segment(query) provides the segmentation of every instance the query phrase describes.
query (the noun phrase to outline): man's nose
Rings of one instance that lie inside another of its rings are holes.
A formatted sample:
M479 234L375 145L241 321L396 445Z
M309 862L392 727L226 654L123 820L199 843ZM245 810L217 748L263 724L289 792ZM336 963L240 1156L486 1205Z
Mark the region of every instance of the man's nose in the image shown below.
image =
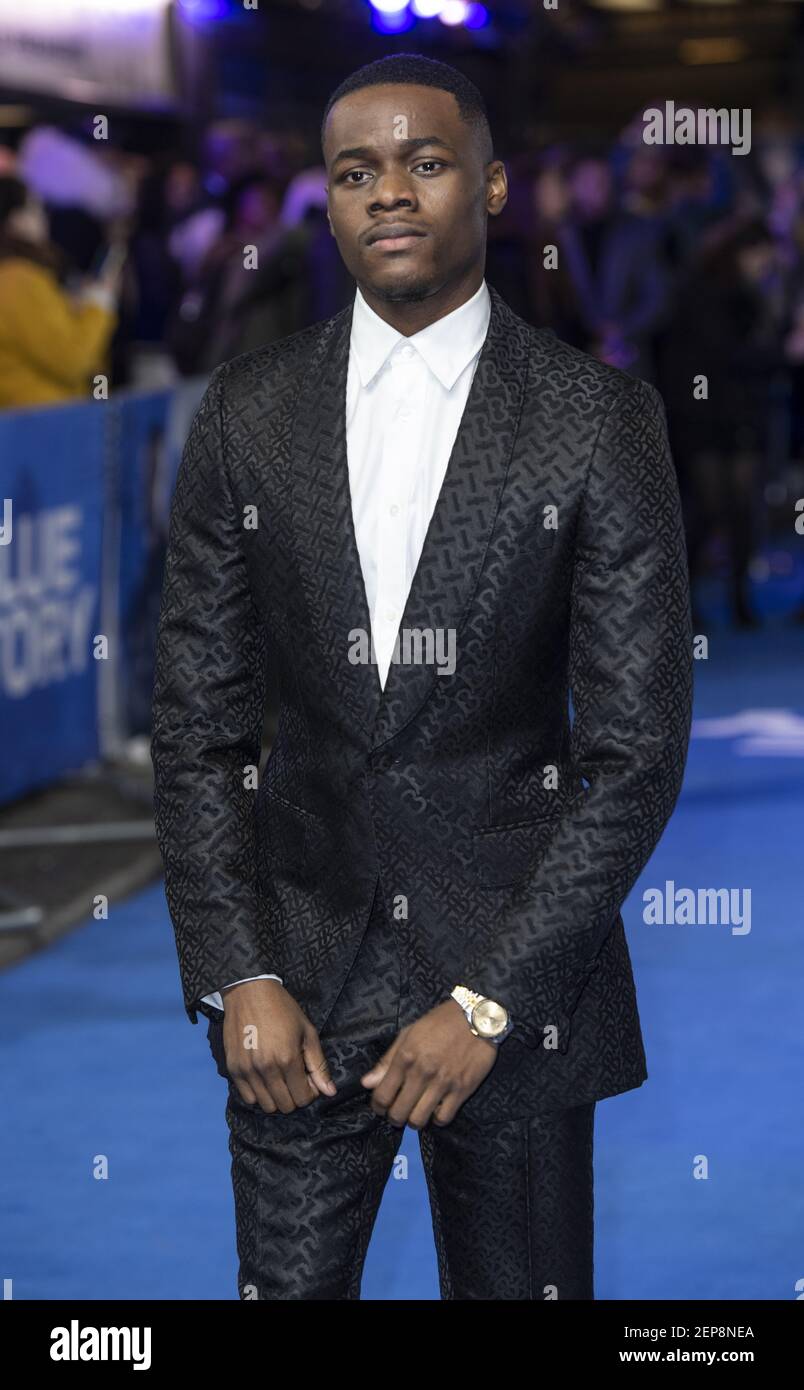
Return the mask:
M387 208L397 206L412 207L415 202L415 197L406 176L394 173L379 176L373 191L372 206Z

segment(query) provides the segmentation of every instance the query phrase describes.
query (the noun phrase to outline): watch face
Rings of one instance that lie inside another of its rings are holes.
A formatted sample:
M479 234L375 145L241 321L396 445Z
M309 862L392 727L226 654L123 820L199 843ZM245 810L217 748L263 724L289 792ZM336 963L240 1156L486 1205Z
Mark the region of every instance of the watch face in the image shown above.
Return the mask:
M485 999L475 1007L472 1014L472 1024L480 1036L490 1038L498 1036L506 1027L508 1020L507 1009L490 999Z

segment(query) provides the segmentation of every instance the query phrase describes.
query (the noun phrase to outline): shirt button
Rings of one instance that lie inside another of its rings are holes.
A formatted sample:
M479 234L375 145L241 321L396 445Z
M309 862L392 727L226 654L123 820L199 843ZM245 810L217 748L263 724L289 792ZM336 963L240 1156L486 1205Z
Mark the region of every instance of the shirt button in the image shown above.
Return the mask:
M385 614L386 621L391 622L395 621L395 614L394 610L388 609Z
M398 504L392 504L389 510L391 516L397 516L400 510Z
M414 349L409 345L405 345L400 350L399 356L404 360L408 360L413 357Z

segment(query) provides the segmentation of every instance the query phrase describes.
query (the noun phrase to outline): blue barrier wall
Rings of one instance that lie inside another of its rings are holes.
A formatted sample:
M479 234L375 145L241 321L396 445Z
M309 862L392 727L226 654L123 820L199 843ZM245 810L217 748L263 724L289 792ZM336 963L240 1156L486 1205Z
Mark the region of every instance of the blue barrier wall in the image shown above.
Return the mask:
M5 521L0 548L0 720L3 754L0 764L0 801L5 802L49 782L68 769L78 767L98 754L98 662L93 653L93 640L99 629L104 503L104 411L95 405L82 404L32 412L16 412L0 417L0 483Z
M145 395L124 392L110 400L0 414L0 649L0 724L3 754L0 760L0 804L5 804L115 750L131 734L149 732L154 649L170 501L183 442L206 382L196 379L171 390ZM107 643L105 656L96 639L101 636Z

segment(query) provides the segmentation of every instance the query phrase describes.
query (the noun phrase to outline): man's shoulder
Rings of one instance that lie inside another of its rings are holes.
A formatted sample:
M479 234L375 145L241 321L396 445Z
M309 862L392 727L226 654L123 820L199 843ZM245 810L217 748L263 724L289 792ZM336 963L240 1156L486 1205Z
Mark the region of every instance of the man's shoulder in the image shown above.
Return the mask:
M635 394L644 400L661 401L659 394L653 386L619 368L606 363L559 338L552 329L528 325L531 354L531 390L536 393L544 389L545 383L553 388L559 402L571 399L586 405L596 403L606 410L617 400Z
M349 311L348 306L335 315L299 330L285 337L233 357L214 370L211 380L219 385L222 392L229 401L246 396L253 399L255 388L266 389L273 395L295 385L300 379L322 337L330 332Z

